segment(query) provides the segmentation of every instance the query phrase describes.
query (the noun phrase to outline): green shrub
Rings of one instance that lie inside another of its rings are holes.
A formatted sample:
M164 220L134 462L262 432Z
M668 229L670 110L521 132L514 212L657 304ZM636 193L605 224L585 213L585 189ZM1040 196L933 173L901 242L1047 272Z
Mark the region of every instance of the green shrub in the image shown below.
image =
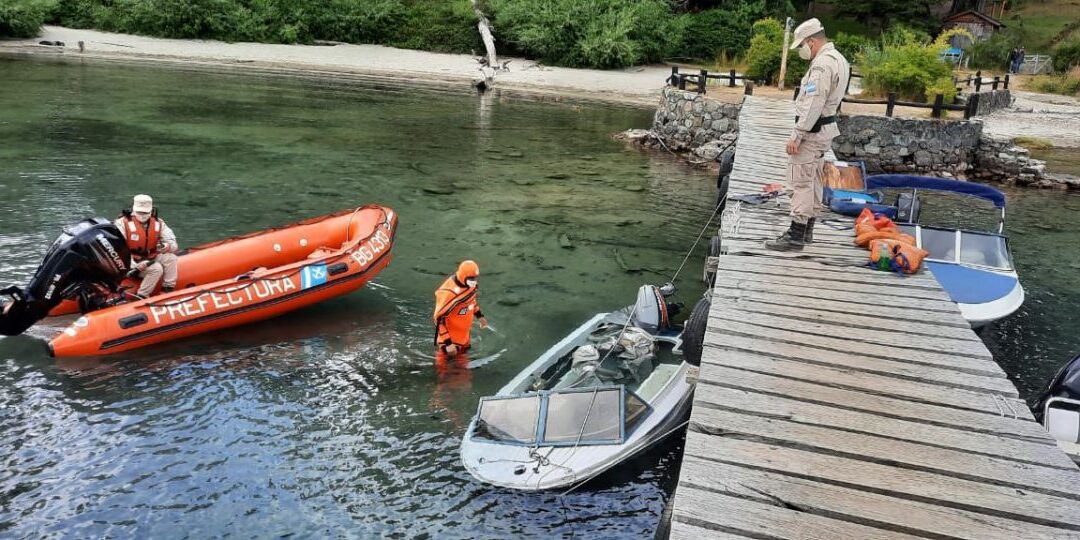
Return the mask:
M41 25L49 19L56 7L56 0L3 0L0 4L0 38L5 36L29 38L35 36L39 33Z
M679 29L667 0L493 0L492 5L497 33L518 52L555 64L573 67L613 68L660 60L680 38L675 30Z
M388 43L396 47L452 53L466 53L483 51L484 47L477 26L478 21L469 0L454 0L438 2L419 0L406 8L401 22L389 26L398 28Z
M774 83L778 79L781 65L781 50L783 46L783 27L778 20L771 18L765 18L754 23L752 31L753 35L746 57L747 68L746 75L754 80L762 80L769 84ZM809 62L799 58L796 51L789 50L785 83L797 84L809 66Z
M1020 45L1020 39L1014 31L1000 31L995 33L990 37L972 44L966 53L969 59L969 66L979 69L988 69L993 70L1006 69L1010 52Z
M1053 51L1053 55L1054 69L1059 72L1067 72L1073 68L1080 65L1080 39L1073 40L1059 44Z
M749 47L753 22L767 15L768 6L763 0L750 0L729 8L707 10L695 13L688 13L679 15L682 39L671 52L671 56L685 58L710 60L721 54L729 57L742 56Z
M944 40L930 44L925 37L916 33L896 32L883 35L879 45L865 50L858 58L859 71L863 76L863 87L868 93L879 96L894 92L902 99L929 102L935 94L942 93L947 103L951 102L956 93L952 80L952 66L940 58L940 54L948 47Z
M873 45L873 41L865 36L841 32L831 39L839 52L852 63L863 51Z

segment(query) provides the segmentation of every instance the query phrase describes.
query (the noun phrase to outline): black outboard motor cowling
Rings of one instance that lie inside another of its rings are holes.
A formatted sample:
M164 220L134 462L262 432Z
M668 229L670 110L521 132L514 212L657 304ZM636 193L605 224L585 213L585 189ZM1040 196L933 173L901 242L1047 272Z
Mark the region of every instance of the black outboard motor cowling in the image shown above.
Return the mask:
M47 315L51 309L67 298L79 298L81 307L85 310L97 304L103 288L114 292L129 270L130 253L123 235L110 220L102 218L88 218L66 228L48 250L41 264L27 286L21 289L13 286L0 290L0 294L11 296L14 301L4 304L0 316L0 334L9 336L18 335Z
M1056 397L1080 400L1080 357L1079 355L1063 366L1051 381L1048 389L1038 397L1032 408L1032 413L1039 423L1044 424L1044 416L1047 400Z

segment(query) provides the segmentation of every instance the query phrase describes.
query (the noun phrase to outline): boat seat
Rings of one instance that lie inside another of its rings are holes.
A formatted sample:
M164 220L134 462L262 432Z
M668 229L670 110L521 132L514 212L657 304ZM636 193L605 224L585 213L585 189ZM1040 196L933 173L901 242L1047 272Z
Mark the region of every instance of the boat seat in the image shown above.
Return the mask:
M655 397L679 368L679 364L667 364L661 363L656 366L653 371L638 387L635 393L646 402L651 403Z

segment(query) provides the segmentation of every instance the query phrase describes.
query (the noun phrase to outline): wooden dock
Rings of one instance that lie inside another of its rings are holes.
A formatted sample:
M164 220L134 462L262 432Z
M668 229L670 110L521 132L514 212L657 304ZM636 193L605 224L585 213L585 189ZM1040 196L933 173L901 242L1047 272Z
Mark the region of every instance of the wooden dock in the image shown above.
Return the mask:
M708 331L678 486L672 504L671 538L863 539L876 538L960 538L985 539L1080 538L1080 472L1033 418L1017 391L932 275L899 276L866 268L867 250L853 246L853 231L817 224L814 245L801 252L776 253L763 249L762 240L779 235L789 225L786 202L756 206L729 203L721 229L723 253L719 258ZM786 161L783 149L794 119L790 102L748 96L743 106L730 194L759 193L763 184L785 181Z

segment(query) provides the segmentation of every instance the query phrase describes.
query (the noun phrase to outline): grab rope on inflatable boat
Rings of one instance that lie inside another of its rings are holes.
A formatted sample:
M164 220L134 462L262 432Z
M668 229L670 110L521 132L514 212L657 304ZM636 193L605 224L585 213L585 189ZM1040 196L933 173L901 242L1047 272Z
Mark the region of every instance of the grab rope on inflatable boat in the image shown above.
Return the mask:
M154 308L166 308L184 304L210 294L226 294L232 292L243 291L257 283L271 281L275 282L290 278L299 274L303 271L304 265L288 273L254 277L249 276L250 272L237 276L234 280L245 282L240 286L231 285L223 289L215 289L203 290L196 294L165 302L147 302L143 307ZM382 220L376 224L371 234L357 241L355 245L359 245L372 238L377 234L380 227L386 228L390 226L389 217L385 208L375 205L368 205L354 209L346 226L346 243L348 243L352 220L356 214L366 209L379 208L382 215ZM352 250L347 250L335 255L318 259L313 261L325 264L333 264L352 255ZM251 237L255 234L232 238L224 241L193 248L198 249L231 241ZM308 220L284 227L280 229L321 221L325 218L319 218L315 220Z

